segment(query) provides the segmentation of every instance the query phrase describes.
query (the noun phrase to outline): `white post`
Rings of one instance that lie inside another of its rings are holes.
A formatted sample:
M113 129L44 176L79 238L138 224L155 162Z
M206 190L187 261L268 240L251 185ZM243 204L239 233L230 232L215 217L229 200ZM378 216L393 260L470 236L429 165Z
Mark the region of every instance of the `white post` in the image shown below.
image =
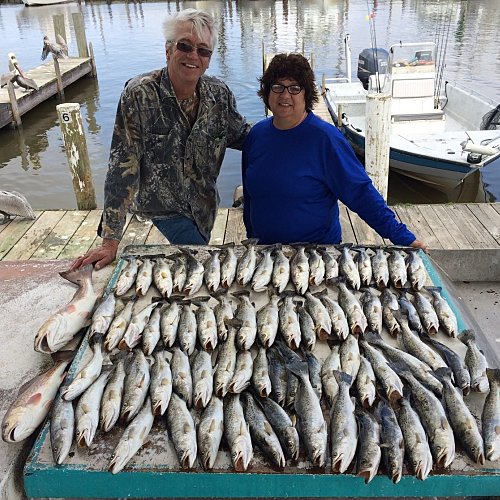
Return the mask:
M390 142L391 126L391 104L392 98L390 94L386 93L368 93L366 97L366 115L365 156L365 167L366 171L371 178L375 187L386 201L388 186Z
M348 83L351 83L351 51L349 42L350 38L350 34L347 34L344 40L345 45L346 59L346 68L345 70Z
M82 120L80 112L80 105L77 103L64 103L56 106L67 157L79 210L91 210L96 208L96 202L89 157Z

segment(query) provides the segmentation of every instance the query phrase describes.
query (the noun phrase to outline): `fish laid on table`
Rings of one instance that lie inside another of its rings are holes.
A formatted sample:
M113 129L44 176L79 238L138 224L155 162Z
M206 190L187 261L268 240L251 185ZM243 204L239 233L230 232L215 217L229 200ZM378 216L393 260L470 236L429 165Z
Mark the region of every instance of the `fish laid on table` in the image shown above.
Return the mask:
M283 360L279 352L275 346L273 346L267 350L267 355L269 370L269 374L271 381L272 389L271 394L271 398L279 404L279 405L284 406L286 401L287 381L287 371Z
M338 277L339 270L338 265L337 258L327 251L326 247L319 247L318 251L322 257L325 267L325 280L327 283L334 278Z
M310 269L309 284L312 285L318 286L322 284L325 278L325 264L322 258L315 245L309 245L307 248L309 256L309 267Z
M253 363L250 351L243 350L239 350L237 354L235 370L232 378L229 384L229 392L234 393L240 393L249 386L253 371Z
M197 437L198 449L202 466L206 470L210 470L214 467L223 433L223 400L213 395L202 414L197 429Z
M357 407L355 411L359 428L359 447L357 459L357 476L364 478L365 484L369 483L377 473L381 458L380 425L376 419L372 414L361 408Z
M126 360L123 355L116 361L114 370L104 390L101 401L100 416L100 427L102 431L107 432L111 430L119 419L123 397L125 377L126 376L125 367Z
M468 395L470 391L470 375L462 357L450 348L427 335L422 336L426 343L430 343L444 358L447 364L453 371L454 381L455 385L461 389L464 395Z
M354 403L350 396L349 391L353 381L349 375L339 371L334 371L334 376L337 382L339 389L338 395L333 404L331 412L330 424L331 452L332 461L331 468L333 472L344 473L351 463L355 455L358 441L358 428L355 413Z
M286 291L282 293L283 301L279 308L279 312L278 316L279 320L279 329L288 346L294 350L298 349L301 341L301 333L299 320L295 308L294 300L295 294L291 291Z
M381 443L382 459L387 475L395 484L399 482L402 476L404 453L405 450L403 434L397 420L395 412L392 408L385 400L381 400L378 405L375 411L375 415L380 423L380 439Z
M427 278L427 274L425 266L419 253L418 249L407 248L406 251L408 255L407 260L407 264L408 278L414 290L421 290L424 286L426 282Z
M297 309L299 319L299 323L301 334L301 343L304 349L311 351L314 349L316 342L316 336L315 325L313 320L311 316L307 311L305 307L301 305Z
M115 296L121 296L128 292L132 287L135 283L139 267L141 261L136 258L130 258L125 266L122 270L116 284L115 289Z
M248 424L253 444L260 448L264 454L270 461L274 465L280 468L284 468L286 464L285 457L278 437L261 409L257 404L252 394L247 391L240 395L245 419Z
M339 390L338 384L334 375L334 371L341 371L341 367L339 349L339 345L334 345L331 349L330 354L327 356L322 365L320 374L322 382L323 390L329 404L333 406L334 402Z
M53 353L59 350L63 347L84 327L88 326L91 322L92 314L98 295L94 290L92 284L92 273L93 269L90 264L74 271L67 271L58 273L64 278L73 283L79 287L70 302L48 318L40 328L35 338L34 349L39 352Z
M365 356L371 364L376 377L380 382L384 390L387 399L391 402L401 399L403 394L403 384L397 373L391 368L382 354L365 340L360 340L359 343L363 348Z
M357 254L354 260L357 263L360 280L361 285L366 287L369 286L372 280L373 273L371 259L368 254L366 249L362 247L356 247L352 249L357 252Z
M354 334L360 334L364 333L368 325L368 323L360 303L356 297L347 287L343 280L339 278L335 283L339 290L338 299L339 304L345 313L349 325L350 331Z
M169 261L164 258L156 258L153 268L153 281L156 287L160 292L163 296L167 298L171 296L173 289L173 278L171 269Z
M166 414L166 418L169 432L181 466L184 470L193 468L197 454L197 446L196 431L194 422L190 412L186 406L186 402L175 393L172 394Z
M240 400L240 394L230 394L224 401L223 416L224 414L224 434L229 447L231 459L234 469L238 472L246 471L253 456L253 447L249 427L245 419L243 409Z
M262 346L269 347L274 343L278 331L279 321L279 309L278 305L280 301L280 296L272 292L270 288L269 295L269 301L258 310L256 318L257 324L257 334Z
M293 460L297 460L299 455L299 436L297 430L294 426L289 416L281 406L273 400L269 398L263 398L258 400L262 407L267 419L276 433L281 444L282 449L286 457Z
M230 300L229 300L227 288L222 288L213 294L213 298L214 298L219 302L214 308L214 313L216 321L218 340L222 341L226 340L228 333L228 328L225 322L229 320L234 318L234 312L233 307Z
M209 304L210 296L205 297L198 297L191 302L195 303L198 307L195 314L197 327L197 335L202 348L209 353L214 350L218 342L217 321L213 309Z
M181 307L180 309L179 301L171 297L167 304L163 305L160 310L161 315L160 322L160 331L162 339L166 347L168 348L172 347L177 337L179 321L180 321Z
M251 382L254 389L260 397L268 397L272 390L272 386L269 374L269 368L265 347L260 347L256 356L253 362L253 368Z
M133 314L124 334L118 345L119 348L123 350L128 350L132 349L138 345L142 338L144 329L148 323L152 312L159 304L159 302L152 302L152 303L143 308L138 312Z
M228 393L230 383L233 377L236 365L237 353L236 340L236 335L237 329L241 323L238 319L233 319L225 321L229 329L227 339L219 345L217 360L217 367L214 376L214 384L216 396L222 398Z
M425 431L418 415L410 403L406 390L403 398L395 409L396 416L403 435L407 461L412 471L418 479L425 480L432 468L432 456Z
M341 371L351 376L355 381L360 365L360 355L359 346L357 338L353 335L349 334L345 340L340 346L339 351L341 366Z
M106 334L106 337L104 341L104 346L107 351L110 352L118 346L123 337L132 317L135 302L131 297L123 309L114 317Z
M194 257L193 252L186 249L180 249L180 251L186 255L186 265L187 269L186 280L183 288L183 292L190 296L196 294L201 287L203 283L203 279L205 270L203 264L201 263Z
M2 439L6 442L18 442L23 440L32 434L38 426L42 423L46 416L56 395L58 390L66 375L65 371L69 361L60 360L53 367L37 376L31 381L22 387L17 398L11 403L4 416L2 422Z
M135 348L133 358L128 367L124 387L123 401L120 416L121 420L127 423L133 419L141 409L148 393L150 382L150 366L142 350Z
M306 449L307 455L313 466L318 467L324 466L326 460L327 438L327 425L324 419L319 399L310 382L308 370L308 366L306 362L297 361L297 355L281 342L279 346L280 351L284 357L286 366L299 380L299 387L294 406L296 411L303 440Z
M325 340L330 336L332 329L332 321L327 309L320 299L312 294L310 291L305 293L305 307L314 321L316 333L319 339Z
M446 300L441 295L441 287L427 287L426 289L432 294L433 300L433 305L439 321L440 325L447 335L451 337L456 337L458 334L458 321L453 311Z
M180 317L177 331L178 343L182 350L189 356L193 353L195 348L197 335L197 325L195 313L191 307L191 300L186 300L182 302L182 308L180 312Z
M167 408L171 397L173 384L172 383L172 374L169 361L167 359L165 351L159 350L154 353L154 359L155 361L151 369L151 376L149 389L151 401L152 411L154 415L163 415Z
M214 292L218 289L221 282L221 266L220 257L221 249L211 250L208 251L210 255L204 265L205 270L204 274L204 278L207 288L210 292Z
M175 253L177 254L172 254L166 257L168 260L172 260L173 262L171 269L172 274L173 286L173 291L176 291L177 293L181 293L183 289L186 282L187 274L187 256L181 253Z
M253 275L251 283L251 288L256 292L261 292L266 291L269 284L271 282L273 269L273 261L272 254L275 248L271 246L261 250L260 253L262 256L261 260L257 266Z
M189 407L191 407L193 394L193 383L191 370L188 355L179 348L173 348L173 355L170 363L172 376L173 391L183 399L184 399Z
M116 299L115 295L112 293L108 293L102 300L93 314L92 319L89 337L89 339L96 333L106 334L115 315Z
M477 463L483 465L485 460L483 441L475 419L463 399L461 392L453 385L452 378L452 370L449 368L440 368L434 372L443 385L443 397L445 404L445 408L451 425L455 435L458 439L469 456Z
M326 308L330 317L332 324L332 332L341 340L345 340L349 334L349 324L344 311L337 301L328 296L328 290L325 289L317 294L320 299Z
M284 253L281 244L276 244L274 247L274 262L272 276L272 283L275 288L280 295L285 289L290 280L290 262Z
M437 333L439 328L439 320L435 310L428 298L421 292L408 289L406 291L411 291L414 296L414 304L425 330L429 335L433 335Z
M100 375L102 370L103 364L102 339L102 334L98 334L96 333L89 344L92 351L92 356L87 364L77 373L73 379L61 392L62 398L67 401L71 401L80 395L96 381Z
M355 290L359 290L361 283L361 279L359 274L358 267L354 261L353 257L349 250L352 244L344 244L341 248L341 253L339 259L339 274L344 277L349 286Z
M59 397L55 400L51 413L50 420L50 439L52 451L55 463L61 465L68 456L73 440L75 423L75 414L72 402L66 401Z
M371 288L367 288L362 295L360 301L363 307L363 311L365 316L367 320L369 330L380 334L382 330L382 305L379 296L375 294Z
M153 280L153 261L148 258L144 258L138 270L135 283L137 296L145 296L149 289Z
M249 350L254 343L257 335L257 324L255 307L250 300L250 293L247 289L242 291L232 294L239 299L239 302L235 316L241 323L236 335L236 344L239 350Z
M110 473L116 474L124 468L130 460L146 442L154 421L154 416L151 409L151 403L148 397L144 403L143 407L137 415L127 427L121 437L114 451L109 467Z
M415 307L412 302L408 299L403 290L398 299L399 307L399 311L407 317L408 323L411 328L420 334L424 333L424 329L421 322L420 317Z
M470 374L471 382L471 388L477 392L486 393L489 391L489 383L486 375L487 363L483 354L476 345L475 336L474 332L471 330L464 330L458 335L458 339L464 343L467 347L467 349L464 360Z
M221 285L226 288L231 287L236 277L238 261L237 257L234 250L234 242L232 242L222 246L224 254L224 259L221 265Z
M487 376L489 381L490 389L485 401L482 413L482 433L484 441L484 447L486 459L493 461L500 459L500 369L492 369L486 368Z
M199 350L194 358L192 366L193 392L194 408L205 408L211 399L213 392L213 370L212 366L211 355L204 350Z
M255 246L256 246L258 240L254 239L249 239L242 242L246 249L242 256L240 258L237 265L236 278L237 281L240 285L245 286L250 283L251 280L255 271L257 258L256 250Z
M85 391L79 399L75 410L76 432L76 441L79 447L85 446L90 447L94 438L98 427L101 402L104 390L111 374L111 370L107 370L100 374L96 381L89 387Z
M397 371L399 375L405 379L411 389L412 401L424 427L429 440L429 444L434 458L435 463L438 468L446 468L451 464L455 456L455 441L453 432L443 407L440 401L430 390L426 388L404 367L397 365L392 365Z
M374 403L376 395L376 378L371 364L364 356L360 356L360 364L356 379L356 385L361 405L365 408L370 408Z
M296 252L291 261L290 266L290 274L292 282L297 292L302 295L305 293L309 286L309 282L310 270L308 258L305 252L305 246L300 245L296 247Z
M374 249L375 253L372 257L372 267L373 277L375 281L378 288L383 289L387 287L390 279L388 262L384 247L378 247Z
M399 289L404 287L407 281L407 271L405 259L402 251L394 248L393 247L390 251L388 259L389 274L390 280L393 284L395 288Z
M302 353L305 358L307 362L309 374L309 378L314 391L320 400L322 396L322 387L321 372L322 364L318 359L312 352L302 349Z
M152 354L160 339L161 333L160 325L161 319L161 307L156 307L153 311L143 331L142 336L142 342L143 350L146 355L150 355Z

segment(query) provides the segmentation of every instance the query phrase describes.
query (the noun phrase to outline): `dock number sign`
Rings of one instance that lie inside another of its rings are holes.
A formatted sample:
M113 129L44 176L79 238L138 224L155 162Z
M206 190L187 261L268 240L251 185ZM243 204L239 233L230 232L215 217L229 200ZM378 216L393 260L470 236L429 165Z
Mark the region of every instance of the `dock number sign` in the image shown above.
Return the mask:
M70 113L66 112L62 112L64 113L61 113L61 118L64 123L68 123L72 122L72 118Z

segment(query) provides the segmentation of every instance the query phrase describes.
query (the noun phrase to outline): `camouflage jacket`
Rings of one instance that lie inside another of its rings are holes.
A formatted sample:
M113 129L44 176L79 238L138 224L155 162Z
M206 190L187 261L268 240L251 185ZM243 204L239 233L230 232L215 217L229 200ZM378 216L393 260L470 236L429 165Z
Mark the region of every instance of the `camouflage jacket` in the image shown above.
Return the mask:
M181 109L171 85L166 68L132 78L128 81L121 95L116 117L104 190L104 208L100 236L110 239L121 239L127 211L149 218L183 215L195 221L201 233L208 239L213 226L219 202L216 182L227 146L240 150L250 127L243 116L238 113L234 96L227 86L216 77L202 76L198 83L199 107L197 119L192 129L185 114Z

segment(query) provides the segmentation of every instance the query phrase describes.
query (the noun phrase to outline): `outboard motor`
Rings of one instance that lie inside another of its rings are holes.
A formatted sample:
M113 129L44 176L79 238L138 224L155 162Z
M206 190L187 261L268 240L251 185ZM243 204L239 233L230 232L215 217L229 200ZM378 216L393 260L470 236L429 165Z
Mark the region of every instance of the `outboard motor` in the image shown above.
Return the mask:
M368 91L369 80L370 76L374 75L378 72L380 74L386 74L387 70L388 52L382 48L366 48L359 54L357 76L363 85L364 89Z

